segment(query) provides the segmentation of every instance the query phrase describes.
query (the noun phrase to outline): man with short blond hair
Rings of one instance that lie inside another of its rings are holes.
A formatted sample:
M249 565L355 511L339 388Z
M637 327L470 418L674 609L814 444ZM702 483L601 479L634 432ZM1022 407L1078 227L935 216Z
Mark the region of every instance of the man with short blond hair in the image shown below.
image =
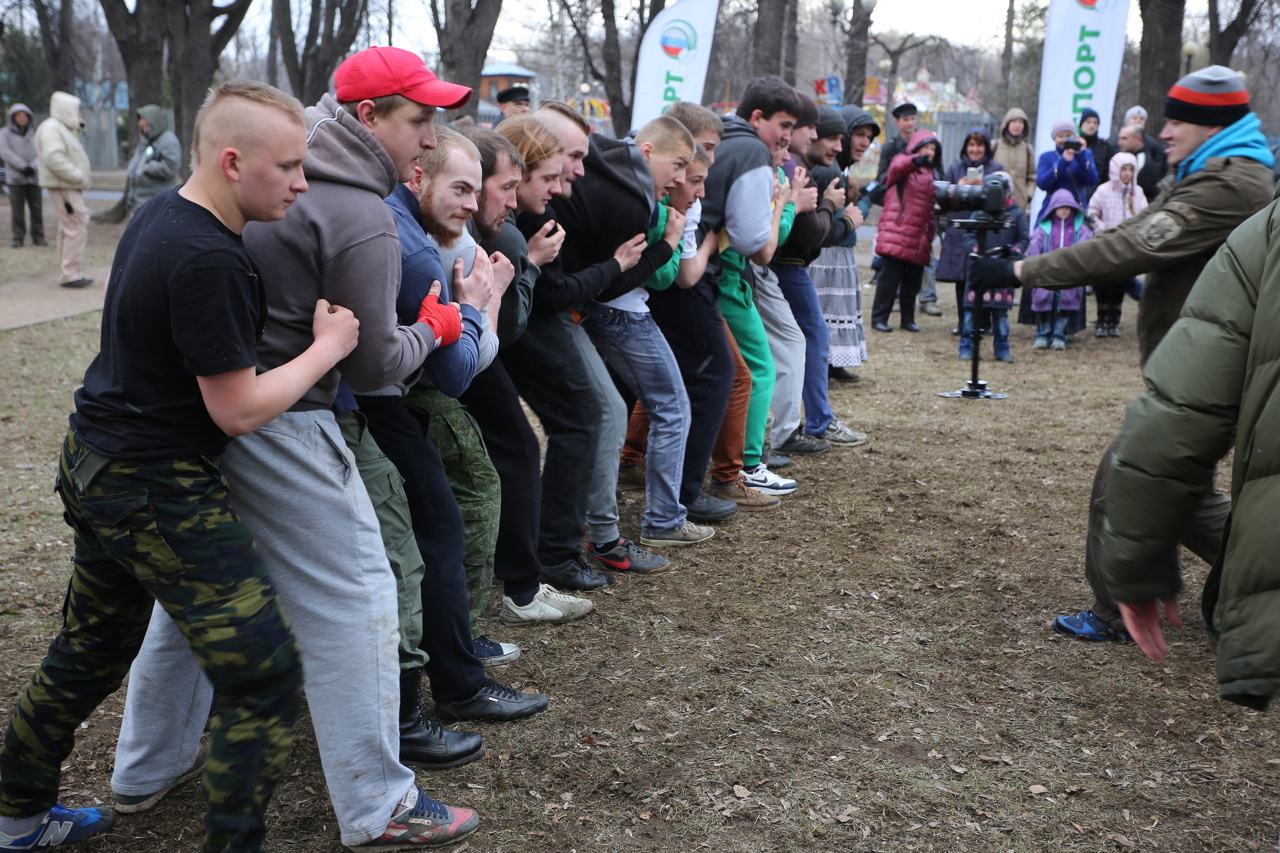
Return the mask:
M75 844L112 826L111 809L67 809L55 803L61 766L71 752L78 727L121 683L143 641L153 604L176 624L177 643L216 688L216 713L209 726L205 851L262 849L266 807L289 750L301 699L302 672L298 652L274 584L228 491L219 458L230 441L272 421L355 347L358 319L321 298L312 301L309 343L291 359L259 374L255 358L265 314L263 282L239 235L249 221L278 221L307 185L301 166L308 153L300 104L263 83L226 83L211 92L195 122L202 136L187 184L158 195L125 229L113 263L103 316L101 351L87 370L63 450L57 488L75 536L75 565L66 597L63 627L14 712L0 752L0 850L26 850ZM175 758L182 777L191 778L204 771L204 752L191 742ZM137 811L142 799L120 801L121 811Z
M394 217L382 200L401 182L412 178L415 158L436 144L433 121L438 109L462 106L471 90L438 80L416 53L375 46L347 58L334 74L336 97L326 94L306 112L309 192L283 222L248 228L245 242L253 258L278 288L270 292L258 367L268 369L292 356L310 340L301 320L304 308L320 297L345 303L361 322L361 345L306 390L300 401L262 431L233 441L224 455L227 477L294 623L307 675L306 694L342 844L358 849L450 843L474 831L479 822L472 809L452 808L426 797L399 756L399 601L413 599L399 594L375 505L403 502L394 473L355 412L350 393L340 394L340 380L355 392L376 391L415 374L432 351L456 340L462 331L458 307L425 298L413 325L399 325L393 304L400 282L400 246ZM171 624L152 622L148 666L136 666L117 753L114 788L172 784L171 770L198 741L202 725L199 671L172 652L177 640ZM413 535L405 535L402 567L421 563ZM366 483L362 476L369 468L380 472Z

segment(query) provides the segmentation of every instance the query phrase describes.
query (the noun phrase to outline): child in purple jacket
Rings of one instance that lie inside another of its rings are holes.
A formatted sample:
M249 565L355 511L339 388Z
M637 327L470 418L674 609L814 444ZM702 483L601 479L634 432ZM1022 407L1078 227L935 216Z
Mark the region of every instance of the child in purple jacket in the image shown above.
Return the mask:
M1069 190L1059 189L1053 193L1032 233L1027 254L1033 256L1070 246L1094 236L1086 222L1084 210ZM1032 349L1066 350L1066 332L1069 316L1080 309L1084 296L1083 286L1055 291L1038 288L1032 290L1032 308L1037 318L1037 333Z

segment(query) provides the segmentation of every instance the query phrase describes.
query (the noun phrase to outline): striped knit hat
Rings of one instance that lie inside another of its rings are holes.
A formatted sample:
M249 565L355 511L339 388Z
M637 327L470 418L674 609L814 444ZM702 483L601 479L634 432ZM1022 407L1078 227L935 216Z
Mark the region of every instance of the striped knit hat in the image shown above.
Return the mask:
M1170 89L1164 105L1163 114L1167 118L1205 126L1227 126L1233 124L1249 113L1249 94L1241 78L1233 71L1223 66L1213 65L1196 71L1182 78Z

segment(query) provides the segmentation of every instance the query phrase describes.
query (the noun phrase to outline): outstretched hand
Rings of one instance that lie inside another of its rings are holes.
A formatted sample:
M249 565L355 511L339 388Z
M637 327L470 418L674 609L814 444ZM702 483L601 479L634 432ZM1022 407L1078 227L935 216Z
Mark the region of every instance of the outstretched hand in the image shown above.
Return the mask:
M1153 660L1162 660L1168 655L1169 649L1163 633L1160 615L1160 608L1162 604L1169 622L1173 627L1182 628L1179 606L1175 597L1156 601L1143 602L1134 604L1120 602L1119 605L1126 629L1145 654Z

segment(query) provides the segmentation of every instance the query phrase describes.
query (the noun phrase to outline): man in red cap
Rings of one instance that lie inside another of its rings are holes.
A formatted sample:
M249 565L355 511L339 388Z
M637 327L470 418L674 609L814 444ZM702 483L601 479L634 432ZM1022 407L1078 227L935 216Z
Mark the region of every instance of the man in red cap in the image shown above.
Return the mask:
M451 843L473 831L479 822L472 810L446 806L425 796L398 754L399 658L416 653L419 638L398 632L400 606L418 594L423 562L407 522L398 532L381 525L374 506L403 502L398 475L366 432L351 394L375 392L415 376L432 349L458 340L462 322L456 305L440 305L433 294L424 299L416 325L399 326L393 305L400 285L400 248L395 219L383 199L411 176L416 157L436 144L433 120L438 109L462 106L471 89L438 80L414 52L377 46L348 57L334 75L337 98L327 94L306 111L309 152L304 170L310 190L282 222L244 232L245 244L267 280L275 283L258 352L258 369L269 369L294 357L312 341L299 312L323 298L349 307L360 321L361 341L355 350L305 393L297 405L253 434L231 441L222 461L241 516L252 531L298 637L308 702L342 842L351 849L370 850ZM134 667L112 788L143 804L145 788L164 793L195 755L211 692L170 620L156 618ZM441 749L468 756L477 748L475 735L434 728Z

